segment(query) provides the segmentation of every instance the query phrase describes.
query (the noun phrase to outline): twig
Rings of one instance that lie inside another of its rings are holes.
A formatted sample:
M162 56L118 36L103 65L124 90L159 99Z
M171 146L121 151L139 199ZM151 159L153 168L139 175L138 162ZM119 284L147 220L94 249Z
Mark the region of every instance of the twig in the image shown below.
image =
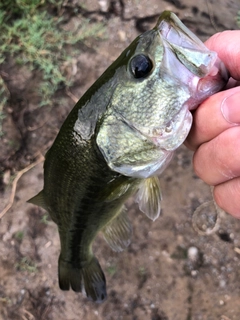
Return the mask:
M221 220L224 216L224 211L220 208L219 208L214 199L213 194L213 187L210 187L213 199L202 204L198 207L196 209L193 213L192 218L192 226L195 231L200 235L210 235L217 232L219 229ZM212 229L208 229L205 231L200 229L195 221L197 216L202 209L207 207L211 205L213 202L217 216L215 224Z
M212 10L210 10L210 5L209 0L206 0L206 2L207 6L210 19L210 21L212 25L216 32L220 32L219 31L214 21L214 17L212 13Z
M210 229L209 228L206 230L201 230L198 226L196 221L197 217L202 209L207 207L211 205L213 201L207 201L199 206L194 212L192 216L192 226L195 231L200 235L210 235L218 231L220 224L220 216L217 211L217 218L214 227Z
M54 299L54 297L52 297L51 300L47 306L46 306L41 315L41 319L46 319L46 318L50 311L51 306L52 307Z
M236 247L235 246L234 251L239 254L240 254L240 248Z
M33 127L29 126L28 125L27 130L31 132L36 130L42 127L46 124L48 120L44 120L43 122L35 126L31 126Z
M24 313L29 316L29 318L30 320L34 320L35 319L34 315L27 310L25 309L23 309L23 313ZM25 318L23 319L28 319L24 316L23 315L21 316Z
M76 103L77 103L79 99L68 89L66 89L66 94Z
M222 315L221 318L221 320L232 320L224 315Z
M16 189L18 181L24 173L28 172L31 169L40 163L44 161L44 159L43 155L40 155L40 156L37 160L26 167L17 173L17 174L13 181L12 186L11 194L9 198L8 204L7 205L0 214L0 219L3 217L12 206L13 205L16 191Z

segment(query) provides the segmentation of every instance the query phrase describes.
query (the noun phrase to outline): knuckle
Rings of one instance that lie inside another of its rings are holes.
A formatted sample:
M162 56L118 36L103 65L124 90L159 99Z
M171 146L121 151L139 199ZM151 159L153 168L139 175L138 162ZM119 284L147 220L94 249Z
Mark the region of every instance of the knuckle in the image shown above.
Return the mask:
M234 179L226 182L215 187L213 192L214 198L218 206L226 212L239 219L240 219L240 178L236 178Z

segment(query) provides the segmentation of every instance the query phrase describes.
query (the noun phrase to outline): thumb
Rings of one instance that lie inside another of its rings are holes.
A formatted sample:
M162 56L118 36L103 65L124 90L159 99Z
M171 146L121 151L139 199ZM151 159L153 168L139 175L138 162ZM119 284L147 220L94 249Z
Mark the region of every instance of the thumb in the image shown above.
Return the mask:
M240 40L239 42L240 36L240 30L228 30L216 34L209 38L204 44L211 50L217 52L219 57L224 63L231 75L235 80L240 80Z

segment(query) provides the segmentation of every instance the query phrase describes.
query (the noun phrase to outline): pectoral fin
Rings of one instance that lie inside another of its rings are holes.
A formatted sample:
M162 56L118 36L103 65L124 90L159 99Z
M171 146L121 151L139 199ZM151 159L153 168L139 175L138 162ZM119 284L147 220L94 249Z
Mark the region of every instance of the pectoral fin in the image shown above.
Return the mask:
M113 220L102 229L103 234L106 241L109 245L114 251L119 252L123 250L127 247L128 247L131 241L132 228L126 212L125 207L123 207L121 213Z
M127 181L125 181L121 183L116 186L112 184L109 184L108 188L105 189L105 193L107 193L107 197L104 198L104 201L107 202L111 202L123 196L129 189L133 184L133 183L130 179Z
M151 178L144 179L140 186L136 196L136 201L139 205L139 209L149 217L153 221L157 219L159 215L161 210L161 206L160 203L162 198L160 185L158 177L149 177Z

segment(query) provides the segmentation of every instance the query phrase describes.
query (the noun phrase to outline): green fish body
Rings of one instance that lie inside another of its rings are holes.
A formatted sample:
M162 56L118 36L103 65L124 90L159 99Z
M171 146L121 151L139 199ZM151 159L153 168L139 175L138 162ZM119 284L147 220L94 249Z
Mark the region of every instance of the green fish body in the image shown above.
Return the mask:
M191 127L192 119L190 110L196 108L199 103L223 87L227 79L227 71L215 52L209 51L197 37L189 31L173 13L165 11L160 17L155 27L136 38L132 43L89 89L77 103L63 124L56 139L46 155L44 166L44 188L40 193L28 201L46 209L58 227L61 245L61 252L59 258L59 285L62 290L84 291L88 298L100 302L107 298L105 275L92 251L92 244L99 230L113 250L120 251L126 248L130 243L131 227L124 204L131 195L135 194L140 210L154 221L160 213L161 190L157 176L165 169L172 157L174 150L183 143Z

